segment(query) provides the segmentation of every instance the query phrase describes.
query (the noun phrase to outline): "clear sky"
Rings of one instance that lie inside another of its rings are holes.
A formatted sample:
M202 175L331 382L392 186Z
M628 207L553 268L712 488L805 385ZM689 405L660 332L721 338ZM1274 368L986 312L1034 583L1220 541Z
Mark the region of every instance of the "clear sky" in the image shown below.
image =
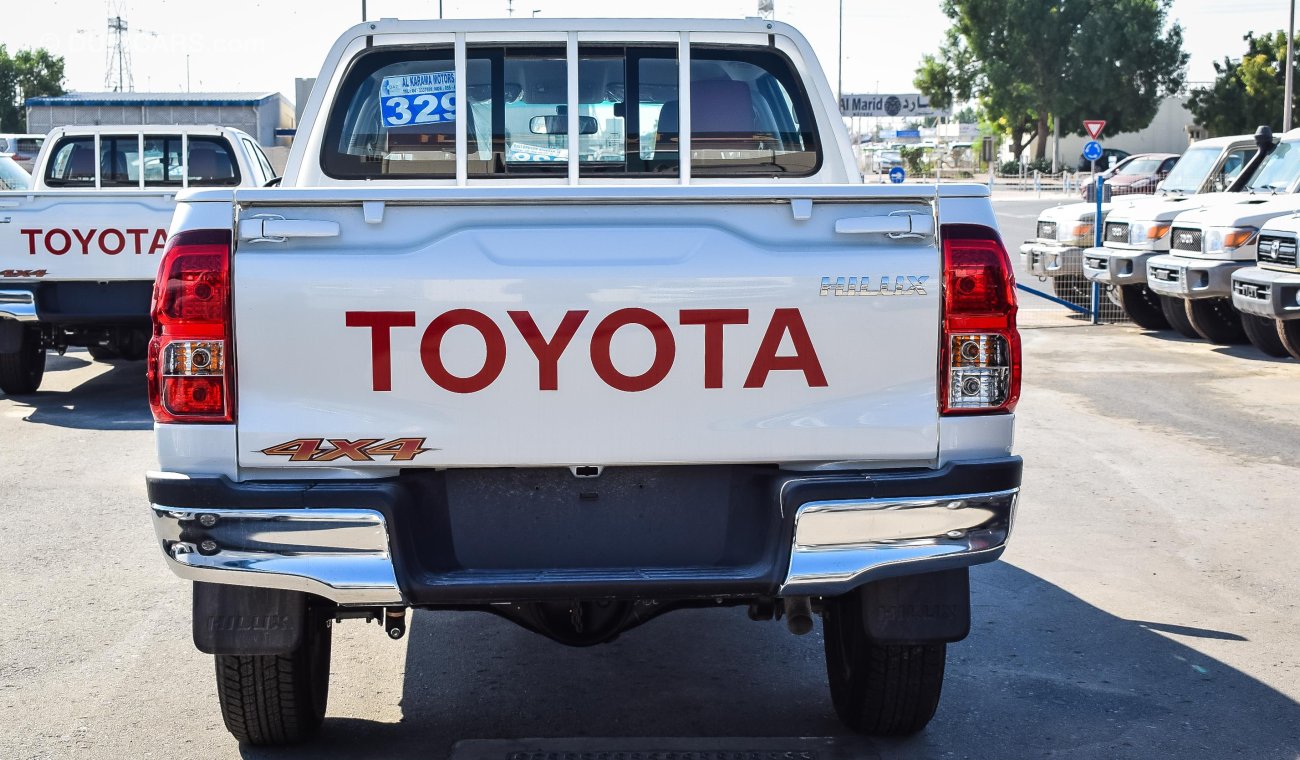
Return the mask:
M190 88L195 91L281 91L292 100L294 78L315 76L331 44L342 30L361 20L361 0L11 0L5 3L0 39L10 50L41 45L66 58L67 89L97 91L104 90L108 16L121 13L130 27L128 42L136 91L184 91L188 58ZM947 24L938 0L844 0L843 80L845 92L908 92L920 55L937 49ZM1227 55L1239 57L1244 49L1243 34L1285 28L1288 0L1174 0L1173 17L1182 23L1191 57L1187 78L1195 83L1213 80L1213 62ZM514 16L635 16L735 18L757 14L757 0L513 0ZM775 0L776 18L793 24L809 38L833 85L836 76L839 0ZM439 0L368 0L369 17L435 18ZM445 17L504 17L510 0L442 0Z

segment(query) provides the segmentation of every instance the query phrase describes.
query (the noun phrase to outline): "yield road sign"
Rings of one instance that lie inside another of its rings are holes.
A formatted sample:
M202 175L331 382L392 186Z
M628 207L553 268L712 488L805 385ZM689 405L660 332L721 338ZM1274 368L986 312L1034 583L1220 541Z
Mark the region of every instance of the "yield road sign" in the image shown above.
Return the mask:
M1103 150L1101 144L1094 140L1086 143L1083 150L1083 157L1090 161L1095 161L1099 159L1103 156Z
M1094 140L1098 139L1106 124L1106 120L1084 120L1083 122L1085 129L1090 137Z

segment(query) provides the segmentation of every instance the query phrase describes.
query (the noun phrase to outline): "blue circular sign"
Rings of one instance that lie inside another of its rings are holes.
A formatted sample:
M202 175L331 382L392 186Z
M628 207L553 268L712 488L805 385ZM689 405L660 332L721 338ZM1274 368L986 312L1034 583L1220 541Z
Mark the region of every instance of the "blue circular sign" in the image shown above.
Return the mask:
M1099 142L1093 140L1086 143L1083 150L1083 156L1086 160L1093 161L1100 159L1103 155L1103 148Z
M900 166L894 166L889 171L889 177L891 182L896 184L904 182L906 175L904 169Z

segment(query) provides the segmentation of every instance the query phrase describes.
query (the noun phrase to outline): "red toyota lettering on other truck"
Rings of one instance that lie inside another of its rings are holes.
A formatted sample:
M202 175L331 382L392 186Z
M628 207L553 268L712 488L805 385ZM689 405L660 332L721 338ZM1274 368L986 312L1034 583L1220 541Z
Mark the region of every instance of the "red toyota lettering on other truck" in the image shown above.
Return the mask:
M491 317L474 309L454 309L439 315L428 324L420 341L420 359L427 375L438 387L457 393L473 393L487 388L501 375L508 357L504 332ZM668 375L676 358L676 342L668 322L656 313L642 308L623 308L610 313L599 321L590 340L589 358L596 375L609 387L627 392L639 392L655 387ZM743 388L763 388L771 371L801 371L809 388L829 385L799 308L776 308L772 315L743 384ZM558 390L558 362L589 313L585 310L568 310L550 339L544 336L529 311L508 311L508 315L538 362L538 390ZM345 326L370 328L373 391L392 390L391 346L393 329L416 327L415 311L346 311ZM722 388L725 327L750 324L748 309L682 309L679 314L679 325L704 327L704 388ZM440 347L446 333L460 325L478 331L487 350L480 370L468 376L453 375L444 365ZM648 369L637 375L625 374L614 365L611 355L612 338L621 329L639 327L649 332L654 342L654 357ZM794 353L778 355L782 340L788 335Z
M123 253L155 255L166 247L167 229L130 228L126 229L104 228L92 228L87 230L52 228L25 228L18 231L27 237L29 255L44 253L59 256L70 253L90 254L97 253L113 256Z

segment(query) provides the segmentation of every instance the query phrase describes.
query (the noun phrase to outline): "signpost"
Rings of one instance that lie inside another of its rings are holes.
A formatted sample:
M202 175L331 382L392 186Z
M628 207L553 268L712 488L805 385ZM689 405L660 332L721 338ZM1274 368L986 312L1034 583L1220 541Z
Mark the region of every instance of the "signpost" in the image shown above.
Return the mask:
M900 166L894 166L889 171L889 177L891 182L895 184L903 183L906 177L905 170Z
M1100 136L1107 122L1104 120L1084 120L1083 122L1085 129L1092 140L1097 140Z
M916 93L902 94L843 94L840 99L841 116L850 117L899 118L929 116L945 116L950 115L949 109L938 109L931 106L928 98Z
M1088 160L1094 162L1102 157L1104 152L1100 143L1094 140L1086 143L1083 150L1083 157Z

